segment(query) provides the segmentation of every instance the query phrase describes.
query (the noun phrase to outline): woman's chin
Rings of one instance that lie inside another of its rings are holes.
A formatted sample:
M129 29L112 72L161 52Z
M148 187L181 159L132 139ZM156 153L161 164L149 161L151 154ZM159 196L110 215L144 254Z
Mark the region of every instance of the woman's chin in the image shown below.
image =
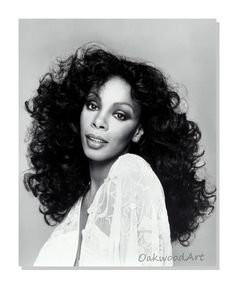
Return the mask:
M89 159L87 160L96 161L102 162L110 159L111 157L111 155L108 155L107 152L105 152L101 150L94 150L88 149L90 150L84 150L84 152L86 156Z

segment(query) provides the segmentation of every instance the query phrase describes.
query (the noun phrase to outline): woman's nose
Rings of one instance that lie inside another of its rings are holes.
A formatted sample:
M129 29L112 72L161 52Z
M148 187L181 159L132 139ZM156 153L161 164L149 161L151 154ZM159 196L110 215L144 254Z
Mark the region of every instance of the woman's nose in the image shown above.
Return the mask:
M94 119L91 125L93 125L91 126L98 129L102 129L106 130L108 126L107 127L107 123L103 115L102 117L100 114L97 114L97 115Z

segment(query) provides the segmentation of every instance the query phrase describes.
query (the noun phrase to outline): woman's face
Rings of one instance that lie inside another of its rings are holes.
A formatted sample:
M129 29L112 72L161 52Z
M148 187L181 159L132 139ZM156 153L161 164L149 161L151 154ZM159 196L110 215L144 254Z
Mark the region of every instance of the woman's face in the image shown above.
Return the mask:
M84 152L88 159L95 161L103 161L114 160L119 156L127 152L132 142L137 142L142 134L143 132L139 123L141 110L140 105L131 98L131 87L127 82L119 77L112 77L97 91L92 89L88 95L87 100L82 110L80 119L81 139Z

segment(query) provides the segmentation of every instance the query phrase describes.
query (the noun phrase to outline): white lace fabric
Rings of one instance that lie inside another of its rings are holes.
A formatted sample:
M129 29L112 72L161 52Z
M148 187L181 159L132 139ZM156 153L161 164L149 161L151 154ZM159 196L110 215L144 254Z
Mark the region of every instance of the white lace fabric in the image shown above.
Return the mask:
M143 158L133 154L126 154L119 157L111 168L107 177L97 192L92 204L88 210L89 214L85 228L82 232L82 240L79 264L78 267L87 266L172 266L172 252L169 223L166 209L163 188L158 178L149 165ZM71 210L65 219L54 231L41 250L33 266L73 266L76 256L78 241L81 201L81 197Z

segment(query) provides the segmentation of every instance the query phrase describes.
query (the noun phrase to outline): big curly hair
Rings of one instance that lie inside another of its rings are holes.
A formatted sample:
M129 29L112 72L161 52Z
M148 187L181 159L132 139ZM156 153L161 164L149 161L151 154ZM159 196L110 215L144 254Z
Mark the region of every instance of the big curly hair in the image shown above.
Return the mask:
M164 189L172 242L177 240L183 245L188 245L192 234L198 227L200 222L211 213L214 208L215 192L207 189L205 177L201 178L197 175L198 169L205 165L197 166L205 151L199 152L199 142L201 138L201 133L197 124L187 119L186 112L179 111L181 99L177 92L172 88L166 78L160 70L152 65L118 56L99 46L93 45L80 48L74 54L65 60L58 59L56 67L50 70L41 80L35 96L25 102L26 109L30 114L33 120L30 129L30 139L27 156L30 162L31 170L24 175L24 183L27 190L32 192L40 201L39 209L48 225L54 225L60 223L80 197L85 195L90 178L88 168L88 164L81 145L79 120L80 114L90 89L95 86L99 88L113 76L118 76L125 80L131 87L131 97L141 104L142 109L140 121L145 132L138 144L134 144L130 151L141 156L149 163L161 182Z

